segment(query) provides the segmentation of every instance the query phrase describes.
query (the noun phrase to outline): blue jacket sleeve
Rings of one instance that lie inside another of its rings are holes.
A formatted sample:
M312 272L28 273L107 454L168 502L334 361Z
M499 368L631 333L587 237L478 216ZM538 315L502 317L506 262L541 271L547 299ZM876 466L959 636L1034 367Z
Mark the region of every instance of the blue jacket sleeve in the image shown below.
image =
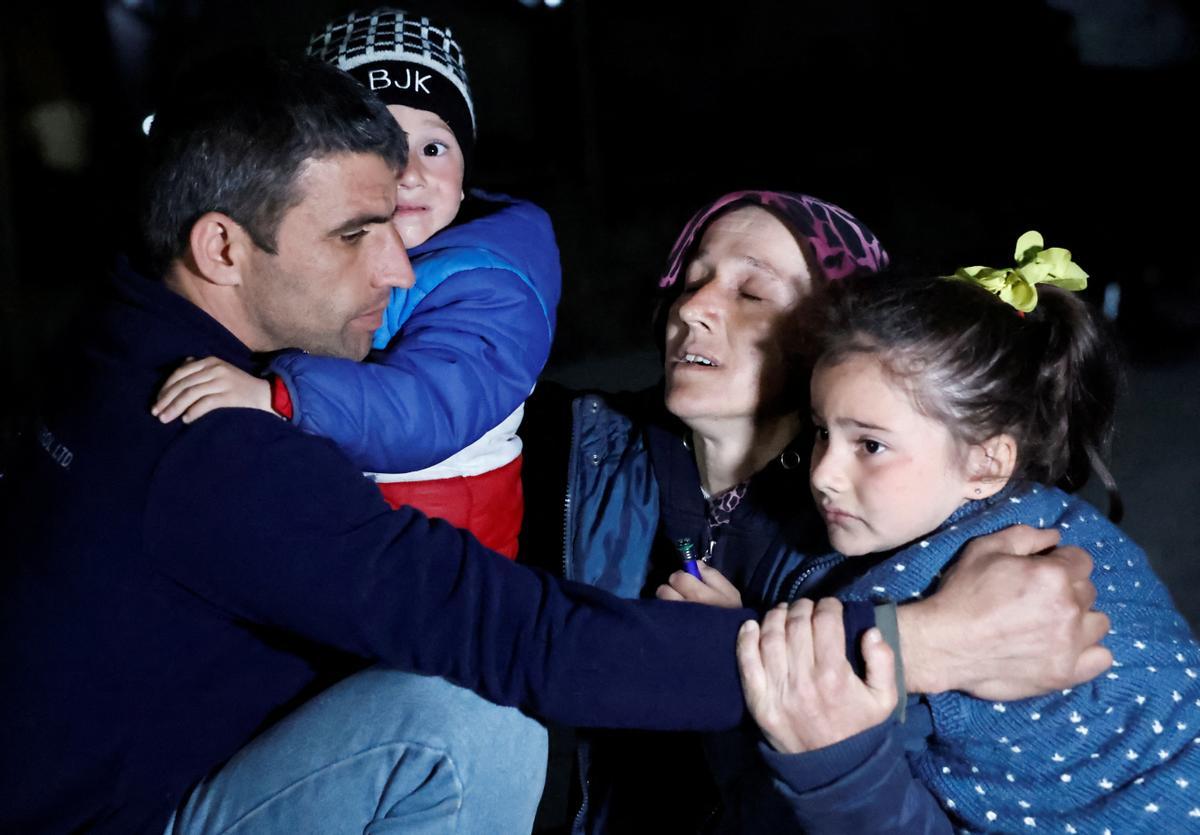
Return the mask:
M926 788L911 773L894 719L825 748L796 755L781 754L764 743L761 748L764 758L776 776L776 787L791 804L800 830L809 835L839 835L850 832L892 833L907 835L948 835L953 832L950 821Z
M431 466L468 445L505 418L528 397L548 357L552 333L544 305L532 286L515 272L494 268L469 270L450 276L424 298L387 348L372 353L367 363L289 352L276 358L270 369L282 377L292 396L295 422L303 431L333 439L360 469L377 472L408 472Z

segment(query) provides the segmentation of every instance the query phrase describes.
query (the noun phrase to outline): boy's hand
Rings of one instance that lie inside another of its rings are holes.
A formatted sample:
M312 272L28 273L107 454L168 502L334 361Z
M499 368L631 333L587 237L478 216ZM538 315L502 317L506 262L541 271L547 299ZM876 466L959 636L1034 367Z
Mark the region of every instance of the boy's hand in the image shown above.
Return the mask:
M866 632L861 646L866 664L866 681L857 676L846 659L842 606L835 598L825 598L815 605L807 598L774 607L764 618L761 628L753 619L743 624L737 638L737 658L747 707L769 743L782 753L799 753L827 747L887 720L897 703L893 653L875 627Z
M275 414L271 407L270 382L253 376L218 358L209 357L199 360L190 360L172 373L160 391L150 412L165 424L182 415L183 423L189 423L218 408L232 407L255 408Z
M682 570L671 573L666 584L660 585L656 591L656 598L667 600L693 602L726 608L742 608L742 599L740 593L718 570L697 559L695 563L701 572L702 581Z

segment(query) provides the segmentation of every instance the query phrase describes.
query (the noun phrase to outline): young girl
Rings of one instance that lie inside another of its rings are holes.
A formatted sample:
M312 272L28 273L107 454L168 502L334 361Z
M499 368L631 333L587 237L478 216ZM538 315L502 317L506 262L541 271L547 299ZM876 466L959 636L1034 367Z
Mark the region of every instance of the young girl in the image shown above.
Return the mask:
M526 400L549 354L561 284L558 250L548 215L531 203L463 189L475 140L474 112L462 52L449 29L397 9L378 9L368 14L353 13L328 24L310 43L309 53L340 67L377 94L404 130L409 144L409 161L398 179L394 222L410 252L416 284L393 292L367 363L288 351L273 359L267 379L254 378L212 357L184 364L167 382L153 411L162 420L195 420L214 408L240 406L274 411L304 431L331 438L373 479L391 506L410 505L472 531L488 547L514 558L523 510L520 476L521 442L516 434Z
M868 652L867 682L848 676L838 695L837 734L795 710L800 689L819 687L820 648L806 647L797 629L782 637L782 609L761 630L748 624L739 640L739 656L750 710L777 751L766 754L805 830L842 832L894 819L896 798L912 798L915 777L961 831L1087 833L1200 831L1200 648L1140 549L1087 502L1065 493L1082 485L1111 435L1117 377L1112 348L1092 311L1078 298L1043 281L1079 289L1086 277L1064 250L1043 250L1040 236L1030 232L1018 242L1016 270L961 270L956 277L907 281L849 280L830 286L811 387L815 435L810 482L833 546L844 556L862 561L862 572L837 593L840 600L904 600L924 597L936 589L941 572L969 539L1016 524L1059 528L1064 543L1083 547L1094 557L1095 606L1112 621L1106 645L1114 656L1113 670L1083 686L1009 704L984 702L956 692L910 700L904 724L888 721L887 652ZM812 773L812 765L829 762L830 742L859 749L837 772Z

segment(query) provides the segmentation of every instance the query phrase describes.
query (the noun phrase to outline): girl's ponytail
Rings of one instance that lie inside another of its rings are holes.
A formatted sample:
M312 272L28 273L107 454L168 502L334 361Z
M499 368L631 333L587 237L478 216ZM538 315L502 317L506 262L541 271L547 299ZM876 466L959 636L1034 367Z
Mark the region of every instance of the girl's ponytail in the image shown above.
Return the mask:
M1074 294L1049 286L1040 290L1038 306L1028 316L1043 334L1043 346L1033 399L1036 405L1028 437L1033 447L1025 452L1032 476L1072 492L1081 488L1094 470L1109 492L1111 518L1118 522L1123 509L1114 479L1104 463L1112 438L1115 408L1122 375L1108 327L1094 309Z

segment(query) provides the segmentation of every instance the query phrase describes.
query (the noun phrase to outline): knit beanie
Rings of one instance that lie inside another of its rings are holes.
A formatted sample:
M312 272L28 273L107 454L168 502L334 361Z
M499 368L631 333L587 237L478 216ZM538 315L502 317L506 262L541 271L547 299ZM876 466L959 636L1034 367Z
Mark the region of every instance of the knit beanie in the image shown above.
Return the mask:
M331 22L309 42L308 53L349 73L387 104L402 105L436 113L452 130L463 154L465 168L469 168L475 137L475 117L462 51L449 29L432 23L428 18L392 8L380 8L368 13L355 12Z

